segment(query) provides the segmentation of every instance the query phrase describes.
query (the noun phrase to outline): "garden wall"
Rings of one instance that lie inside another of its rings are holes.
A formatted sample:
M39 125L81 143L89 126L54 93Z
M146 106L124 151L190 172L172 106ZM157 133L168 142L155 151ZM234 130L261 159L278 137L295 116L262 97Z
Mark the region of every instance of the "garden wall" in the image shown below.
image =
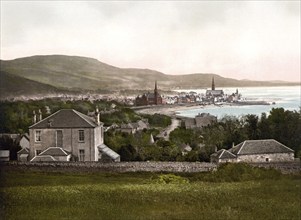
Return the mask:
M190 162L128 162L110 163L88 162L38 162L34 163L30 162L5 162L0 164L2 170L21 170L55 172L121 172L172 172L185 172L189 173L200 172L208 172L216 170L218 166L212 163ZM300 162L283 162L281 163L248 163L252 166L267 168L267 169L272 168L279 170L283 173L301 173L301 169Z
M38 162L34 163L30 162L10 162L1 165L4 169L8 169L29 170L36 171L43 170L41 171L68 172L206 172L215 170L217 167L217 165L211 163L189 162L130 162L110 163L88 162Z

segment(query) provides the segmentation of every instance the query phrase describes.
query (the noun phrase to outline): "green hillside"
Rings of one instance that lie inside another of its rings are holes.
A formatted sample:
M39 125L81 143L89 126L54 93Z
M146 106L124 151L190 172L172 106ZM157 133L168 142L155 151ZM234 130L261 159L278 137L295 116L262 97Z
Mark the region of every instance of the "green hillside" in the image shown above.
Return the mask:
M49 94L55 94L59 92L60 92L60 90L52 86L44 84L13 75L2 71L0 71L0 99L10 98L14 98L16 96L22 96L35 95L40 94L38 95Z
M211 84L212 76L216 77L215 78L216 87L245 86L261 86L284 85L293 85L293 83L279 82L264 82L244 80L238 80L227 78L212 74L205 74L173 75L167 75L157 71L146 69L120 68L103 63L95 59L75 56L53 55L47 56L35 56L6 61L1 61L1 71L41 83L50 85L58 88L96 90L119 90L128 89L132 90L139 89L153 89L155 80L158 81L159 88L164 90L177 89L208 88Z

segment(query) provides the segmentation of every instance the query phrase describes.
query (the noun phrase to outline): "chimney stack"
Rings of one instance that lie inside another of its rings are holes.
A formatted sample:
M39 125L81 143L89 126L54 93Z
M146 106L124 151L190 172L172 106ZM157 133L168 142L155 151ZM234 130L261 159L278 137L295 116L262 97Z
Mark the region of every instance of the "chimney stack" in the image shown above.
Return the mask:
M35 124L37 121L37 117L34 109L33 112L33 123Z
M38 112L39 116L39 121L43 120L42 119L42 113L40 108Z
M100 125L100 115L98 107L96 107L95 116L95 120L97 125Z

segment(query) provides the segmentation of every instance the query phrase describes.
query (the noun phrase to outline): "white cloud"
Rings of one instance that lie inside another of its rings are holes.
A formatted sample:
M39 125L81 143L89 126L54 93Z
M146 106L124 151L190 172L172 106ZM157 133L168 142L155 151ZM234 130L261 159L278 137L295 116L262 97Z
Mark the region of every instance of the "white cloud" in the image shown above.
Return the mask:
M300 80L300 2L272 1L209 2L205 1L179 2L112 2L78 1L72 2L64 1L44 2L11 2L1 1L1 59L9 59L38 54L66 54L92 57L119 67L137 67L154 69L169 74L182 74L198 72L213 72L227 77L266 80L271 79L294 80Z

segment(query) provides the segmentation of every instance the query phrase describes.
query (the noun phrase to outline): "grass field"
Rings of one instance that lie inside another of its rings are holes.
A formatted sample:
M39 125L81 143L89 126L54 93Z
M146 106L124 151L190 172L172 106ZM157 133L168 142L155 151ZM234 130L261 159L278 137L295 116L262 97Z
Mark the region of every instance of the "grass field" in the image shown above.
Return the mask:
M60 173L54 173L10 171L1 173L1 219L140 219L247 219L301 219L301 176L286 176L274 171L265 171L257 168L225 167L213 174L176 174L132 173L100 173L78 174L70 173L66 174Z

